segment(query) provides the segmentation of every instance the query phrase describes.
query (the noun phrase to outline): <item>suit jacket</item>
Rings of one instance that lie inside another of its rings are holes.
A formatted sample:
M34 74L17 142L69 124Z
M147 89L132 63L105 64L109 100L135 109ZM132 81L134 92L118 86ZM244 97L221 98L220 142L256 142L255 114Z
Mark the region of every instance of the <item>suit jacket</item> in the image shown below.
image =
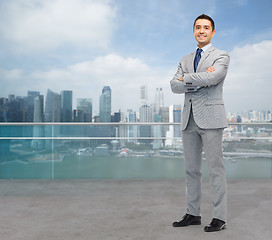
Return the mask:
M223 85L227 72L230 59L228 53L217 49L213 45L203 53L195 73L193 64L196 51L182 58L180 62L176 73L170 83L172 91L179 94L185 93L184 108L183 106L181 129L184 130L188 124L191 108L192 110L195 121L198 126L203 129L214 129L227 127L227 122L224 104L222 97L223 91ZM213 66L215 70L214 72L206 72L207 68ZM184 81L182 82L178 80L183 76Z

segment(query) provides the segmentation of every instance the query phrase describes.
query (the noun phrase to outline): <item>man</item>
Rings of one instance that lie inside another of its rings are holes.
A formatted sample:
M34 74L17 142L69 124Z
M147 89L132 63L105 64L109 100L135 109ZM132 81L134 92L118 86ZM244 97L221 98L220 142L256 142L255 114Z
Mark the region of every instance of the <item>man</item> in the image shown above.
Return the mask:
M207 232L219 231L226 228L227 212L226 176L223 162L222 141L223 129L227 127L227 123L225 109L222 97L223 85L226 76L229 63L229 55L224 51L219 50L211 45L211 40L215 33L214 22L212 18L203 14L195 19L193 33L197 43L198 49L194 52L182 58L179 64L177 72L171 81L171 88L173 92L178 94L185 93L184 107L183 107L181 128L182 132L183 150L185 162L186 176L186 186L187 212L181 221L172 223L174 227L182 227L201 224L201 214L200 210L201 200L201 161L202 151L204 151L209 170L209 177L211 186L213 203L213 218L211 223L203 229Z

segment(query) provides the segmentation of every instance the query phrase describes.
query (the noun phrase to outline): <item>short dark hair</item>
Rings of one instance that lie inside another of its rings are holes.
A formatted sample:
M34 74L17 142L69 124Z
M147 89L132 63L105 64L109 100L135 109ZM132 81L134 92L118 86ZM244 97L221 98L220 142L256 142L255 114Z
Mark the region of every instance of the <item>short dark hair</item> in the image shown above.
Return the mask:
M214 32L215 28L215 24L213 20L210 16L203 14L199 16L195 19L193 27L195 27L196 21L199 19L206 19L210 21L211 23L212 29Z

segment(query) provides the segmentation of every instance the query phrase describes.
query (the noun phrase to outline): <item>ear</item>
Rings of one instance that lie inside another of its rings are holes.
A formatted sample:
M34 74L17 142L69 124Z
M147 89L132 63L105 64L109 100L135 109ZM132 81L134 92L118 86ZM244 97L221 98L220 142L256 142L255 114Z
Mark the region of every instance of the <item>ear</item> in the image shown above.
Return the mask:
M213 38L215 34L215 30L213 30L212 36Z

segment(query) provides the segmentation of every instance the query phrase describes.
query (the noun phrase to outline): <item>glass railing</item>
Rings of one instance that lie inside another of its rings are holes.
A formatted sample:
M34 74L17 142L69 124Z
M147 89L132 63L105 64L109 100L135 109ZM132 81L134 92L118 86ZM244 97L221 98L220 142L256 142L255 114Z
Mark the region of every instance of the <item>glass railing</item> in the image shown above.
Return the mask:
M0 123L0 178L5 179L166 179L185 178L184 162L180 128L178 123ZM224 138L223 145L225 165L228 179L272 179L272 123L231 123L228 128L224 130ZM202 174L204 178L208 178L208 172L205 160L205 155L203 154Z

